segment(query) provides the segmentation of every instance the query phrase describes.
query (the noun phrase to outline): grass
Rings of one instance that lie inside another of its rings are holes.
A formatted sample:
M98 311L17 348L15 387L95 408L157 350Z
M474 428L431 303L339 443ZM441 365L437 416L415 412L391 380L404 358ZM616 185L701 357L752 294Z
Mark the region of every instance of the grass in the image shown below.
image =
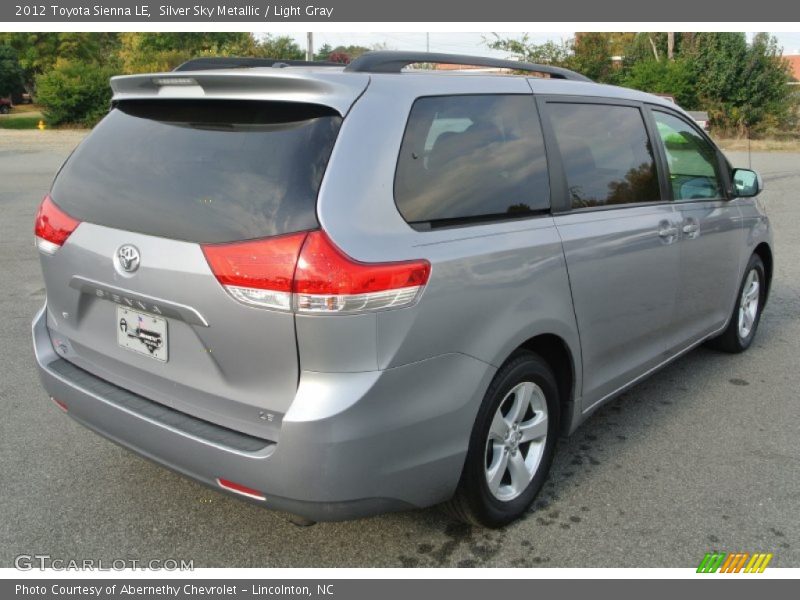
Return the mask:
M41 115L32 116L26 115L7 115L9 116L0 118L0 129L35 129L41 119Z
M0 129L35 129L43 118L40 107L34 104L15 105L7 115L0 115Z
M762 140L750 140L750 150L754 152L800 152L800 139L766 139ZM723 139L717 138L716 141L722 150L737 151L748 151L748 140L744 139Z
M35 104L16 104L12 110L12 114L20 115L28 113L36 113L40 114L40 107Z

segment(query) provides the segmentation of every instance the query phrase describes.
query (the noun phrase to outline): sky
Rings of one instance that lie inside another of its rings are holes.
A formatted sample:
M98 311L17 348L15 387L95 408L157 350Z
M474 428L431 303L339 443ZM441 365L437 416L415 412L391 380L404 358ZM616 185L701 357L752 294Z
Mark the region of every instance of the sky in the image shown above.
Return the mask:
M428 34L417 32L393 33L370 33L366 32L342 33L321 32L314 34L314 43L315 49L326 43L334 47L341 45L360 45L368 47L378 44L385 44L387 49L424 51L429 43L429 51L468 54L476 54L488 56L505 57L506 53L488 49L485 39L493 39L493 32L471 32L455 33L435 32ZM800 54L800 32L784 33L772 33L777 38L780 46L784 47L784 54ZM530 39L538 44L548 40L559 41L573 37L573 32L529 33ZM306 32L289 33L301 47L306 48ZM499 33L503 37L520 37L521 33ZM748 38L752 37L753 33L748 33Z

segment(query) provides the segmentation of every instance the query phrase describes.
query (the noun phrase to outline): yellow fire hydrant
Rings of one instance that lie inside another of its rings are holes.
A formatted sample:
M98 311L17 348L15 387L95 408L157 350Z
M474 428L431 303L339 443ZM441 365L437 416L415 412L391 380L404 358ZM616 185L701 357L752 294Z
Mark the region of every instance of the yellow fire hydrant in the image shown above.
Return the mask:
M38 129L42 131L46 128L45 124L43 120L40 120L37 126Z

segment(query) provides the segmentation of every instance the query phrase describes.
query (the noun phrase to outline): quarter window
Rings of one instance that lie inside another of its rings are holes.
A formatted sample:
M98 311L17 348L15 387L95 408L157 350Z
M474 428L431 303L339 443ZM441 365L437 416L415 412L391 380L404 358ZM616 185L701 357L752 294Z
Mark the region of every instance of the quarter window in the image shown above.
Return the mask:
M549 103L548 111L564 166L571 206L577 208L659 201L661 197L652 146L648 137L641 111L635 107L598 104Z
M395 181L395 197L399 211L409 223L435 227L465 222L528 216L549 208L549 184L546 159L540 124L533 99L528 95L462 95L420 98L414 103L401 147Z
M717 155L713 146L685 121L675 116L659 111L653 111L661 143L667 159L670 183L674 200L710 199L723 197L723 187L720 181Z

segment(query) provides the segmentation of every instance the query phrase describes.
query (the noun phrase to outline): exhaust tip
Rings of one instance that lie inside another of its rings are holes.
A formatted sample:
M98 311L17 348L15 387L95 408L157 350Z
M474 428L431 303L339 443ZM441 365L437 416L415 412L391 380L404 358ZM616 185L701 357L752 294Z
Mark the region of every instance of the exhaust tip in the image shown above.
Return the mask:
M317 524L317 521L312 520L302 516L294 514L287 514L287 521L293 525L300 527L309 527Z

